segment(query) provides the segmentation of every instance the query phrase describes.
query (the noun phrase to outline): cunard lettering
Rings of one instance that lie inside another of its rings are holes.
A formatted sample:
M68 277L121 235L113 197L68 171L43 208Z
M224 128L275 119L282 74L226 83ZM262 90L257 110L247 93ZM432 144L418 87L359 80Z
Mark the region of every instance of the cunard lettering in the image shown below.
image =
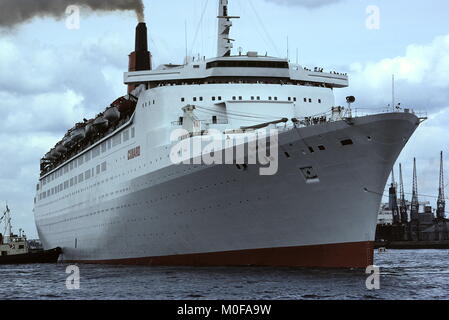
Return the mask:
M128 160L131 160L135 158L140 157L141 153L140 146L137 147L132 149L128 151Z

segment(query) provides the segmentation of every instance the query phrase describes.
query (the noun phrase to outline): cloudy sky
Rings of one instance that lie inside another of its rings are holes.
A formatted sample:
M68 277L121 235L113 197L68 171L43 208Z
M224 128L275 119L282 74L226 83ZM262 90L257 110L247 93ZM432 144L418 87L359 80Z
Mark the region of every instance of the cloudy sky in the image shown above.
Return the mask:
M356 95L358 107L384 107L391 102L391 75L396 74L396 98L404 106L429 113L429 119L418 131L399 159L404 163L406 191L411 192L412 157L417 157L420 194L437 195L439 150L445 150L449 183L449 66L449 2L445 0L412 1L398 0L230 0L230 14L242 16L234 22L232 37L236 39L235 47L282 57L287 56L287 37L289 45L290 59L294 62L298 58L302 65L312 67L317 66L350 73L351 88L336 91L337 104L343 104L347 94ZM36 236L32 211L35 188L39 174L39 160L66 132L76 122L96 114L127 90L122 82L127 65L127 55L132 51L136 16L135 12L91 12L81 10L79 29L67 28L67 18L38 17L10 27L4 27L12 18L0 14L0 63L0 105L3 123L0 127L0 149L4 155L0 159L0 200L8 200L13 211L15 231L22 226L32 238ZM149 29L151 50L156 64L168 62L181 63L185 54L185 25L187 25L188 55L214 56L216 49L216 22L217 0L176 0L156 1L144 0L146 17ZM373 6L379 10L379 25L373 24ZM433 203L434 198L425 198Z

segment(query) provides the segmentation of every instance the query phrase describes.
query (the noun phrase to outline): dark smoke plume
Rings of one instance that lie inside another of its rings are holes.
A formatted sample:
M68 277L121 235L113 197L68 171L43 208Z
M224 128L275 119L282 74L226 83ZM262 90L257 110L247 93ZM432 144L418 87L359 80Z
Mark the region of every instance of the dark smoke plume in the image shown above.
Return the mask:
M144 6L142 0L0 0L0 27L12 27L30 20L36 17L48 17L61 18L65 16L66 8L71 5L77 5L88 8L93 11L123 11L128 10L136 12L137 17L140 22L144 22Z

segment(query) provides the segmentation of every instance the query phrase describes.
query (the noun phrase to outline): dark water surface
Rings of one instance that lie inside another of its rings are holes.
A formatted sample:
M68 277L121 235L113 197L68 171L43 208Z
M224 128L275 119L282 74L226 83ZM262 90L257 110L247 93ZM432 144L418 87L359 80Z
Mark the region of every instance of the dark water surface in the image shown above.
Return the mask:
M67 290L66 285L66 264L52 265L0 266L1 281L0 286L0 299L190 299L258 299L389 299L449 299L449 250L414 250L410 251L392 250L385 253L376 253L376 264L381 269L380 290L368 291L365 284L367 277L363 270L338 270L275 268L201 268L175 267L135 267L88 265L80 265L80 290Z

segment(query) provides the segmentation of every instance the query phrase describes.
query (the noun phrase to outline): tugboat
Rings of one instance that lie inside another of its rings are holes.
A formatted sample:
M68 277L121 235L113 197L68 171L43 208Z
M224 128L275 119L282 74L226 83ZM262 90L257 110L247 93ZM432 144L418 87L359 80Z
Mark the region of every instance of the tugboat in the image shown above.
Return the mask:
M62 248L57 248L45 251L43 250L39 250L35 251L30 249L26 235L21 228L18 235L12 233L11 218L11 213L7 204L6 209L0 219L0 223L4 222L5 226L4 231L4 235L0 232L0 265L11 264L24 264L47 263L57 263L59 256L62 252Z

